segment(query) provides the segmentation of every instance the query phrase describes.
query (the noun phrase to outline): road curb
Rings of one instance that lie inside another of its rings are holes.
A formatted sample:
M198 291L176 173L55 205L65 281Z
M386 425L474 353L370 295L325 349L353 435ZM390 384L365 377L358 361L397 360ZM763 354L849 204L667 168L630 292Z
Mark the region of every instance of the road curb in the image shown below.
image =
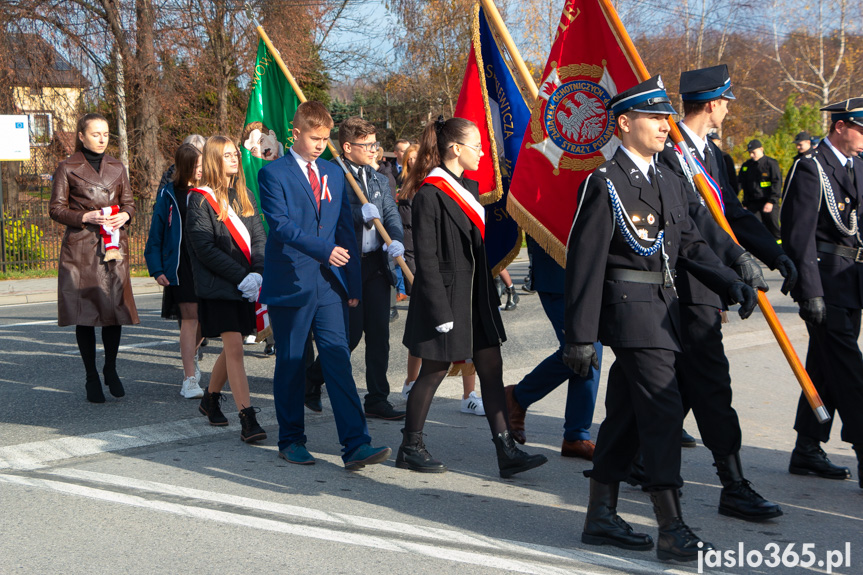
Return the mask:
M0 307L14 305L45 303L57 302L58 298L56 290L49 292L19 293L4 294L0 295ZM153 294L162 292L162 287L157 285L149 286L133 286L133 296L139 296Z

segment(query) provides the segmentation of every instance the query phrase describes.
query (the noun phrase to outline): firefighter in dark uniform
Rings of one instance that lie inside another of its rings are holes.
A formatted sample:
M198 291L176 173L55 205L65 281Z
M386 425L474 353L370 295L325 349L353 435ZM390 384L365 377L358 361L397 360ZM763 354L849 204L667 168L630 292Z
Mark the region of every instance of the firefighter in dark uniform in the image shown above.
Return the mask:
M590 544L609 544L628 549L644 550L654 546L649 535L636 533L616 512L619 482L627 478L631 462L640 446L647 478L643 489L649 492L660 528L656 555L661 559L696 560L699 550L712 550L711 544L701 541L682 520L678 489L683 485L680 472L683 411L675 373L675 359L681 348L678 302L674 284L675 268L688 269L732 302L742 301L741 316L748 317L755 305L755 292L719 260L702 238L688 217L685 193L680 178L655 164L653 155L662 150L669 130L668 116L674 112L658 75L612 98L607 105L617 119L617 130L623 142L610 161L603 164L586 179L578 190L578 206L567 248L565 288L566 344L563 357L568 366L583 377L598 364L593 343L597 341L613 349L616 359L609 372L606 399L606 417L599 431L590 479L590 498L581 541Z
M683 353L678 358L678 379L685 410L692 408L705 446L711 451L722 486L718 509L720 514L752 521L761 521L782 515L781 507L766 500L753 489L744 475L740 458L742 434L738 416L732 405L731 376L722 341L721 327L724 304L721 297L683 270L679 275L677 285L680 298ZM767 285L752 253L774 270L778 268L786 280L783 290L786 294L796 281L797 273L794 264L754 215L742 207L734 191L728 184L724 161L719 150L706 136L711 129L719 129L727 113L729 101L734 99L727 67L719 66L684 72L680 79L680 89L684 107L684 118L679 124L686 145L720 189L725 215L737 238L748 251L733 241L702 204L701 197L695 190L683 156L669 140L659 158L661 163L679 176L688 194L690 216L711 248L753 288L767 291Z
M782 192L782 177L778 162L774 159L765 155L761 142L756 139L748 143L747 148L750 158L741 167L738 178L743 194L743 205L760 219L763 224L776 240L780 240L779 217L779 202Z
M783 201L783 246L800 269L800 281L792 292L810 336L806 368L831 418L837 409L842 419L842 440L852 444L858 459L858 478L863 478L863 359L858 343L863 305L863 247L858 221L863 213L863 167L858 156L863 150L863 98L853 98L821 109L832 113L829 133L811 153L795 163L790 172ZM819 444L828 441L832 422L819 423L805 399L800 397L794 429L798 435L788 469L792 474L809 474L840 480L850 476L849 469L831 464Z
M794 143L798 153L796 155L793 159L793 163L811 153L812 149L812 139L810 134L806 131L802 131L797 134L795 138Z

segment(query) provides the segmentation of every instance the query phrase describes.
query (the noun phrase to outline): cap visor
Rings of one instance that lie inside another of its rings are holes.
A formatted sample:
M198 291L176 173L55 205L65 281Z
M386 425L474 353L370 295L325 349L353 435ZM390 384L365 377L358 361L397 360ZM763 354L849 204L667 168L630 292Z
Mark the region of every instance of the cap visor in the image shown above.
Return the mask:
M649 105L643 104L637 106L631 111L653 114L659 113L672 115L677 113L673 107L668 103L662 102Z
M724 92L721 96L723 98L729 100L736 100L736 98L732 92L730 86L729 89Z

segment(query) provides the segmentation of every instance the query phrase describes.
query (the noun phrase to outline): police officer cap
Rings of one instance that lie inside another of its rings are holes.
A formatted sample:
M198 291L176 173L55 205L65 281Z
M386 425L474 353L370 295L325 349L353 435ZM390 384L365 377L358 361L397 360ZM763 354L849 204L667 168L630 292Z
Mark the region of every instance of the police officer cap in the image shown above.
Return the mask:
M715 141L720 140L720 136L715 132L710 132L709 134L708 132L707 138L708 138Z
M648 113L671 114L676 114L665 90L661 77L657 75L625 91L618 94L607 103L606 107L617 116L629 111Z
M722 98L730 100L736 99L731 90L732 85L726 64L683 72L680 78L680 93L683 101L700 102L706 102Z
M795 144L798 143L805 141L811 141L811 135L806 131L802 131L796 135L794 142Z
M831 112L831 121L836 122L840 120L863 126L863 98L858 97L831 104L822 108L821 111Z
M759 140L755 139L751 141L750 141L747 146L747 151L750 152L756 149L761 148L764 146L762 144Z

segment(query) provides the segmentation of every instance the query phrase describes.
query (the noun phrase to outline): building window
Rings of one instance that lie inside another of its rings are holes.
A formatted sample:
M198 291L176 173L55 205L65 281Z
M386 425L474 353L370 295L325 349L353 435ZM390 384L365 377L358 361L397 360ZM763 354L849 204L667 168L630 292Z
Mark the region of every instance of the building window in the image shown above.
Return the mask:
M37 146L48 145L52 137L52 115L49 113L35 113L29 115L30 132L31 146Z

